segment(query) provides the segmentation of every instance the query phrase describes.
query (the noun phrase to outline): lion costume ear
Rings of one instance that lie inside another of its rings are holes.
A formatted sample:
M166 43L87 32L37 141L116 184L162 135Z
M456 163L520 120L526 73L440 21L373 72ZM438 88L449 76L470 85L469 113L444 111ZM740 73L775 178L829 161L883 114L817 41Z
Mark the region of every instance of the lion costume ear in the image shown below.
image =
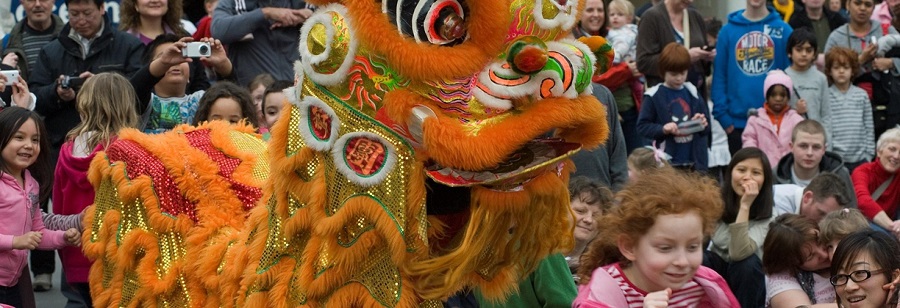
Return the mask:
M601 36L586 36L578 38L578 40L587 45L596 57L595 74L597 76L601 75L609 70L615 55L615 51L605 38Z

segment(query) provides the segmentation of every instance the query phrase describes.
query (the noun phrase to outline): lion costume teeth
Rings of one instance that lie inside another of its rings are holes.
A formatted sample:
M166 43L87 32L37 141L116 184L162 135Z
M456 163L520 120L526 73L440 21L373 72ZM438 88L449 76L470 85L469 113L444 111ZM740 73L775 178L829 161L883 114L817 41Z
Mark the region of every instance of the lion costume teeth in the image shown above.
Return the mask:
M550 253L569 249L573 243L566 183L574 165L566 158L582 147L591 148L605 141L607 130L603 106L589 93L598 55L605 61L609 51L594 39L587 44L566 38L580 11L576 1L544 0L467 1L457 0L310 1L322 5L302 27L296 85L285 92L289 102L272 130L272 139L267 146L247 127L208 122L198 127L181 126L165 134L150 136L132 130L121 132L118 140L93 161L89 177L98 192L95 203L85 214L84 251L94 262L89 281L96 306L233 307L441 307L441 301L464 288L479 288L487 296L500 299L514 291L517 282ZM442 187L462 187L468 200L430 200L426 195ZM464 219L464 225L449 223L447 214ZM453 202L466 204L461 210Z

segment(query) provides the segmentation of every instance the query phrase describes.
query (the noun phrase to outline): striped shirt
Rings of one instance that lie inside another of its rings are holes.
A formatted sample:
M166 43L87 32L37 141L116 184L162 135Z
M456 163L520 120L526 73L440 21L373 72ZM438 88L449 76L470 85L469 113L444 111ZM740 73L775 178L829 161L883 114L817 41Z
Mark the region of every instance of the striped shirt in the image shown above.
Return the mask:
M862 89L852 84L845 94L833 85L829 89L829 97L828 102L831 106L831 118L830 124L826 129L832 134L832 147L834 152L842 157L845 163L854 163L871 160L875 152L875 140L872 108L866 92Z
M636 286L623 274L620 267L622 263L618 263L614 265L607 267L607 271L610 275L618 284L625 296L629 308L642 308L647 293ZM673 308L679 308L696 307L706 294L703 288L692 279L679 290L674 290L669 300L668 307Z
M22 26L24 27L24 32L22 36L22 46L27 62L29 68L35 67L36 62L39 56L40 50L57 36L53 33L54 29L54 25L52 25L43 31L39 31L32 28L26 23Z
M82 231L82 220L83 216L80 212L79 214L67 215L51 214L46 212L42 210L42 220L44 224L46 229L52 230L65 231L72 228Z

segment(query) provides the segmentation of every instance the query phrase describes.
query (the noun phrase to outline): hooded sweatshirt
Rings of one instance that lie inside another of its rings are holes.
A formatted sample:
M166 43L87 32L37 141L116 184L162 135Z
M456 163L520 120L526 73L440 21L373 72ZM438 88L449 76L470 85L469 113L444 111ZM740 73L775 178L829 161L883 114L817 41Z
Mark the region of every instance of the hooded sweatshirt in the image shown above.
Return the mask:
M850 203L847 207L857 208L857 199L850 173L844 165L841 157L833 152L826 151L819 164L819 172L830 172L840 177L846 185L846 194ZM775 184L800 184L794 182L792 169L794 164L795 159L792 153L788 153L779 161L775 170Z
M14 237L33 231L42 233L42 238L37 248L41 250L51 250L60 248L65 246L64 231L55 231L46 229L42 221L42 215L39 206L39 185L28 170L24 170L24 188L17 182L15 178L7 173L0 174L0 286L9 287L16 285L21 275L28 275L27 269L29 250L13 249L13 241Z
M86 177L91 162L97 152L103 149L99 144L87 157L76 157L73 153L74 141L68 141L62 145L55 171L54 179L67 179L63 181L54 181L52 196L54 213L63 215L78 214L94 202L95 190ZM79 247L66 247L58 251L65 271L68 283L87 283L91 262L84 255Z
M770 14L758 21L750 21L743 16L744 9L729 14L727 23L720 31L716 48L715 67L711 95L714 105L713 114L725 129L732 126L742 130L746 125L749 110L762 107L765 97L761 91L767 72L773 69L784 69L789 66L786 49L788 37L792 34L792 28L782 20L779 14L770 6Z

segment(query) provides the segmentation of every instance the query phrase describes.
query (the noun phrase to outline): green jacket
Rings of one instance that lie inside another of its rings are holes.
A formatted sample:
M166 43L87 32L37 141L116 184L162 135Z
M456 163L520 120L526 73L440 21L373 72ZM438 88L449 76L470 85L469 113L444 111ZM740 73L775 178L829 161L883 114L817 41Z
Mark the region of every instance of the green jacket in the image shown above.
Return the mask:
M577 295L577 291L573 277L563 255L558 253L549 256L540 262L535 271L519 284L517 293L510 295L504 302L492 302L484 298L480 291L476 291L475 295L480 307L561 307L570 308Z

